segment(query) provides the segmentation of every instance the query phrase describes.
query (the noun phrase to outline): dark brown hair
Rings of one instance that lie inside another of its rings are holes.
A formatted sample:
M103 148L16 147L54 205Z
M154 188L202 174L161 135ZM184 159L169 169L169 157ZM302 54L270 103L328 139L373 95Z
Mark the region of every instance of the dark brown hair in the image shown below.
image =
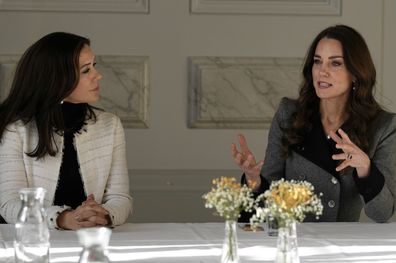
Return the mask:
M355 89L351 89L346 108L349 117L343 126L352 141L364 151L368 149L368 130L371 122L381 109L380 105L376 101L374 97L374 89L376 82L376 70L367 45L363 37L354 29L345 25L335 25L325 29L316 36L308 50L303 67L303 80L300 87L299 96L297 100L297 112L293 115L291 127L285 129L285 133L282 140L284 154L287 156L290 150L290 146L294 144L301 143L305 134L311 129L311 117L319 111L319 99L316 94L313 84L312 70L316 48L321 39L326 38L338 40L341 44L345 63L347 70L355 77L354 85Z
M90 40L74 34L61 32L54 32L43 37L28 48L22 56L17 65L10 92L8 96L0 106L0 143L5 130L10 123L20 120L26 123L33 121L36 123L38 135L38 143L35 149L27 154L32 157L42 158L47 154L54 156L58 151L58 147L54 140L54 132L61 132L65 129L60 105L62 100L68 96L77 86L79 79L79 56L84 45L90 45ZM96 118L91 106L86 103L87 118Z

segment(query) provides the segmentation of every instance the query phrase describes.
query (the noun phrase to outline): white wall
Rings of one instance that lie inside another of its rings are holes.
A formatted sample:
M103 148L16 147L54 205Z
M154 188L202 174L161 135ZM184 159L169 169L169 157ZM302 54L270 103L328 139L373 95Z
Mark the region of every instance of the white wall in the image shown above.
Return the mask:
M396 23L396 2L391 0L341 0L341 15L249 14L191 14L189 0L149 0L149 14L87 12L0 11L0 55L20 54L33 42L44 34L54 31L68 31L87 36L91 39L94 50L98 55L123 56L148 56L150 81L149 129L126 129L128 152L128 164L131 174L132 194L135 200L135 212L131 220L137 222L172 222L217 220L204 208L201 195L210 188L211 178L221 176L240 176L230 156L230 144L240 132L246 134L252 150L258 158L263 158L266 145L267 129L192 129L187 127L188 111L188 56L268 57L289 58L302 58L314 36L325 27L338 23L345 23L359 30L366 39L378 70L379 100L392 110L396 110L396 93L393 88L396 35L393 27ZM300 4L310 5L313 1L301 0ZM290 88L292 94L298 87L298 82Z

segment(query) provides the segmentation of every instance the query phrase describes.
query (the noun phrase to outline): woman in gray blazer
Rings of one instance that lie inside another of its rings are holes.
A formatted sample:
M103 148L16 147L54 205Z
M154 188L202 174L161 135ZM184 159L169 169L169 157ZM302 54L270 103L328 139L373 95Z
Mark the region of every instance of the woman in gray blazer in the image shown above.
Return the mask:
M240 151L234 143L231 150L235 161L244 172L242 182L252 187L256 195L265 191L273 181L283 178L290 180L306 180L313 184L316 193L322 193L323 215L318 219L308 216L305 221L358 221L363 207L367 216L377 222L386 222L392 217L395 208L396 134L396 118L394 114L384 111L376 101L373 94L376 81L376 71L368 48L362 36L353 28L343 25L337 25L325 29L314 39L308 51L303 68L303 80L300 87L299 96L296 100L285 98L281 101L270 128L265 161L257 162L248 147L244 135L239 135ZM241 215L241 221L248 221L249 215Z

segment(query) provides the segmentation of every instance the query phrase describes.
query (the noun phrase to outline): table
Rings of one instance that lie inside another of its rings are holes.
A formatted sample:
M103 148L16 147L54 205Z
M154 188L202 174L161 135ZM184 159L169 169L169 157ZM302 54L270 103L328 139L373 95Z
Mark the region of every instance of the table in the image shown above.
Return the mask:
M109 246L110 258L112 262L167 262L178 263L199 262L203 263L210 262L220 262L220 257L224 234L224 223L152 223L150 224L127 224L114 228L112 234ZM299 254L302 263L307 262L323 263L328 262L357 262L361 263L368 262L396 262L396 223L379 224L371 223L297 223L298 235ZM276 237L269 237L266 232L248 232L240 228L237 230L239 245L239 252L242 263L253 262L273 262L276 250ZM77 262L81 250L74 231L67 231L51 230L50 262ZM14 230L13 225L0 225L0 262L13 262L13 249L12 244Z

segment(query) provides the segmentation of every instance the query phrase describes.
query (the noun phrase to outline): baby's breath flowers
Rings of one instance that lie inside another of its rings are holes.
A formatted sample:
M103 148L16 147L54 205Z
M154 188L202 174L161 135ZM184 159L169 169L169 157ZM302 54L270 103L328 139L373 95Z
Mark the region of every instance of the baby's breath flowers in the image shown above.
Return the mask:
M282 180L272 182L269 190L267 190L261 198L265 198L266 208L257 208L255 213L250 220L252 225L255 226L262 222L269 216L276 220L279 227L284 227L288 221L293 220L300 222L303 221L307 213L314 214L318 218L322 214L323 206L319 197L319 196L314 193L314 188L311 183L304 181L293 181L295 180L288 181L281 179Z
M226 220L237 220L239 216L241 211L251 212L256 203L255 202L251 189L245 185L241 186L234 177L223 177L212 180L214 187L209 192L202 196L206 200L205 207L210 208L216 208L216 214L222 217Z

